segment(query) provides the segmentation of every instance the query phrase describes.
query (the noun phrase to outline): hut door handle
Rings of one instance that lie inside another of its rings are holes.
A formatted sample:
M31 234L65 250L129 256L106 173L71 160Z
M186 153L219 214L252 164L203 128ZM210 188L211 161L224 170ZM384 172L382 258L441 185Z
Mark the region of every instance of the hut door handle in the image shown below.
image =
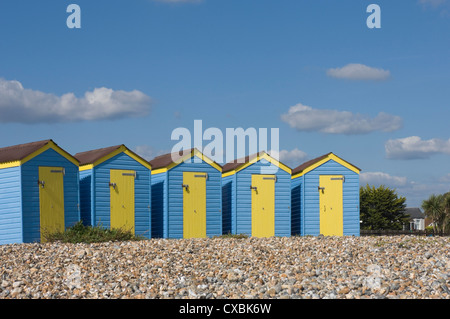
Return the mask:
M250 189L253 190L257 190L257 187L254 187L250 186Z
M318 191L322 191L322 194L324 192L325 188L326 187L318 187Z
M109 185L111 188L112 186L114 190L116 186L116 183L111 183L110 181Z
M40 184L42 188L44 188L45 182L42 180L41 182L39 179L37 183L39 187Z
M182 187L186 189L187 192L188 190L189 185L187 184L182 184Z

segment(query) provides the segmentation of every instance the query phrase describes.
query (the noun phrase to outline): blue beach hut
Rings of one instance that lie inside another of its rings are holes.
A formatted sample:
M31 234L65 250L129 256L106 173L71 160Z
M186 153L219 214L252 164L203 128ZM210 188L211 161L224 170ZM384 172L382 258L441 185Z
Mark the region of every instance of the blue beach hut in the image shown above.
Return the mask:
M51 139L6 147L0 149L0 244L21 243L27 243L45 241L46 234L64 230L79 221L79 162L71 155L54 143Z
M81 219L85 225L100 226L121 229L149 238L151 237L151 165L144 159L130 150L123 144L79 153L73 155L80 161L80 183Z
M265 152L261 152L223 165L222 184L223 212L223 233L240 234L245 234L256 237L291 236L291 169L273 158Z
M156 157L150 161L152 168L152 237L169 238L197 238L217 236L222 235L222 204L221 181L222 167L218 164L202 154L199 150L194 148L174 153L170 153Z
M334 236L351 235L360 236L359 195L359 177L360 169L332 153L328 153L304 163L292 170L292 235L319 235Z

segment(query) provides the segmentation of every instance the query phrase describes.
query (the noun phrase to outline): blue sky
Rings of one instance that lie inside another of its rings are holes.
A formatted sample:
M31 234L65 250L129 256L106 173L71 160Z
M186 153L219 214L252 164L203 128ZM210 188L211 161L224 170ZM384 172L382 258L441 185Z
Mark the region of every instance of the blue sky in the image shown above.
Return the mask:
M293 168L309 159L331 152L361 168L361 183L382 184L395 188L400 195L407 197L407 206L417 206L432 193L443 193L450 190L450 133L448 121L450 117L450 0L372 1L227 0L179 1L175 0L93 1L22 1L2 0L0 8L0 147L50 138L72 154L91 149L122 144L148 158L171 150L176 142L171 140L171 132L179 126L193 131L194 120L203 120L203 128L216 127L225 132L225 128L280 128L280 159ZM81 29L71 29L66 26L67 6L73 2L81 7ZM379 4L381 11L381 29L369 29L366 24L368 4Z

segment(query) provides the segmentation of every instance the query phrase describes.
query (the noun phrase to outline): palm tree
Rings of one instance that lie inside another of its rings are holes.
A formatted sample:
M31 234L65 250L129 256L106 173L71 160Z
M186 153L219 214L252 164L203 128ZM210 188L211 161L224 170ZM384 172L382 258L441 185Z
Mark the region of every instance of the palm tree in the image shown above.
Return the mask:
M444 201L443 195L434 195L434 194L429 197L429 199L422 202L422 207L426 216L432 219L434 232L442 231L442 224L443 216L445 216L445 212L443 203Z
M449 231L447 230L450 229L450 193L447 193L443 195L444 199L443 200L443 204L444 214L442 222L443 228L443 232Z

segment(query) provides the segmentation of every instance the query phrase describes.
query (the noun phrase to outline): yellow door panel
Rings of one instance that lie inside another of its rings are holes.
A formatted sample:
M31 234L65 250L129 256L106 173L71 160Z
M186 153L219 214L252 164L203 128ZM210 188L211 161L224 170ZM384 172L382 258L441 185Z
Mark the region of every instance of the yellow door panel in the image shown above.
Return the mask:
M64 188L63 181L64 169L60 167L39 167L39 184L40 212L40 226L41 242L46 242L45 235L48 234L64 231Z
M251 189L252 211L252 236L257 237L269 237L274 236L275 232L275 185L276 175L252 175Z
M343 183L344 177L340 175L323 175L319 177L320 226L320 234L327 236L343 236Z
M206 184L207 174L199 172L183 172L183 238L201 238L206 237Z
M126 231L130 231L134 233L135 229L135 172L128 170L110 170L110 204L111 208L110 215L111 220L110 222L111 228L122 229Z

